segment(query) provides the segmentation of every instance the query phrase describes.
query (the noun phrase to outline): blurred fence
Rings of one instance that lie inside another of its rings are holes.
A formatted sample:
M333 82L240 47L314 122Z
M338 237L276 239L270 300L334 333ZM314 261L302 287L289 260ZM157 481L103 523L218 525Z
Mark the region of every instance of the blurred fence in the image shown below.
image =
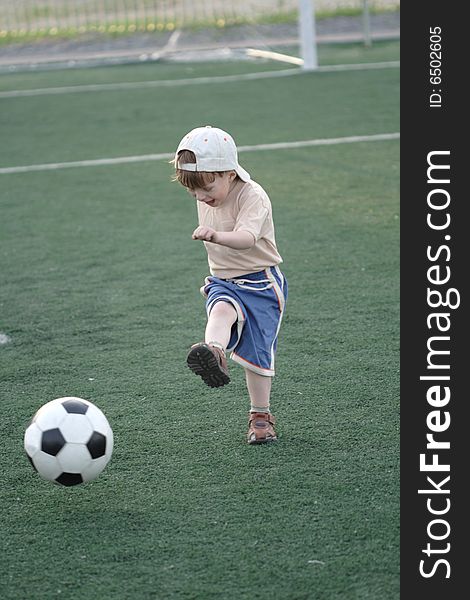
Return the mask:
M297 13L298 0L0 0L0 37L18 37L36 35L56 35L95 32L112 33L130 33L140 31L152 32L199 25L215 25L221 27L235 23L290 18L294 19ZM314 0L315 12L324 12L362 10L365 0ZM394 9L399 7L399 0L368 0L369 9Z

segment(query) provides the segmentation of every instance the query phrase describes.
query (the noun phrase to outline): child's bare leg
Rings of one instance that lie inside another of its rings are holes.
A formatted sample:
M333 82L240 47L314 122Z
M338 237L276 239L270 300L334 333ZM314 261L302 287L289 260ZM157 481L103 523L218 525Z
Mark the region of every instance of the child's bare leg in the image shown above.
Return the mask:
M268 377L260 375L246 368L245 371L246 381L251 403L251 412L269 412L271 387L272 383L272 377Z
M205 342L219 344L225 352L230 339L232 325L237 321L237 313L232 304L224 301L218 301L212 308L207 323L205 333Z
M200 376L207 385L211 387L219 387L225 385L230 382L225 351L230 340L231 328L237 319L237 313L234 307L230 303L223 301L218 301L213 306L208 318L205 335L205 344L200 343L192 345L187 358L187 365L195 374Z
M246 380L251 402L247 440L249 444L262 444L274 441L278 438L274 429L275 422L275 418L270 412L270 397L272 378L260 375L245 368Z

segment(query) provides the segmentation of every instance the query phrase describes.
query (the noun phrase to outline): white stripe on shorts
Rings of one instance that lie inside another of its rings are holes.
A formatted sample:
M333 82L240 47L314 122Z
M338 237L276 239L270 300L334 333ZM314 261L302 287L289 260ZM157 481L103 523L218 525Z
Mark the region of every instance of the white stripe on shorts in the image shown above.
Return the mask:
M278 298L280 310L280 316L277 329L276 334L271 347L271 368L274 372L274 357L275 359L274 346L275 342L278 336L285 308L285 299L283 291L284 283L284 277L281 271L277 265L274 267L270 267L265 270L269 279L273 284L273 288ZM272 272L272 269L274 269L279 277L282 283L280 286Z

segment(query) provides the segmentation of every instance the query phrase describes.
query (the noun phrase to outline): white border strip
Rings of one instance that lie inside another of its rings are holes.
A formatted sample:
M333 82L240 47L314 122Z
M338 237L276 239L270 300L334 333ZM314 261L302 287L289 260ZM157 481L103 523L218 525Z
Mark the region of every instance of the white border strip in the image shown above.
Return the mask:
M0 98L11 98L79 93L107 91L134 90L149 88L168 87L176 87L188 85L214 84L273 78L305 74L302 69L288 68L288 69L222 76L200 77L170 80L157 80L100 84L81 85L32 89L0 91ZM391 61L387 62L333 65L320 67L313 71L308 74L343 71L370 70L392 68L397 68L401 65L399 61Z
M264 269L267 275L272 284L279 303L280 315L275 337L272 343L271 348L271 368L274 373L275 367L275 356L274 345L277 340L284 313L286 301L284 291L281 286L277 281L272 272L274 269L281 280L283 287L284 285L284 276L281 271L277 265L270 268Z
M0 174L6 174L23 173L37 171L47 171L81 167L100 166L165 160L169 160L174 157L174 153L162 153L160 154L154 154L108 158L58 163L50 163L0 168ZM287 142L283 142L245 146L239 146L238 152L247 152L267 150L287 149L350 143L381 141L400 139L400 133L395 133L386 133L370 135L344 137L338 138L316 139Z

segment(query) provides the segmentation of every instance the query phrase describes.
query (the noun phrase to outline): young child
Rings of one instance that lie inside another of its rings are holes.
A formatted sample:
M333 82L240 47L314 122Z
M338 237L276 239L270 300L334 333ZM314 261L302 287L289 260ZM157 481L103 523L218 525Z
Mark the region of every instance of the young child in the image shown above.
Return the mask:
M197 201L199 225L192 234L193 240L203 240L207 252L210 273L200 291L206 299L207 322L204 342L192 345L187 358L187 366L211 387L220 387L230 382L225 351L230 351L232 359L244 367L247 387L251 403L247 439L250 445L276 441L275 419L270 410L270 396L278 334L287 297L287 282L278 265L283 261L276 247L270 199L262 187L251 179L250 175L238 163L237 149L231 136L221 129L207 126L193 129L180 142L175 155L176 180L180 182Z

